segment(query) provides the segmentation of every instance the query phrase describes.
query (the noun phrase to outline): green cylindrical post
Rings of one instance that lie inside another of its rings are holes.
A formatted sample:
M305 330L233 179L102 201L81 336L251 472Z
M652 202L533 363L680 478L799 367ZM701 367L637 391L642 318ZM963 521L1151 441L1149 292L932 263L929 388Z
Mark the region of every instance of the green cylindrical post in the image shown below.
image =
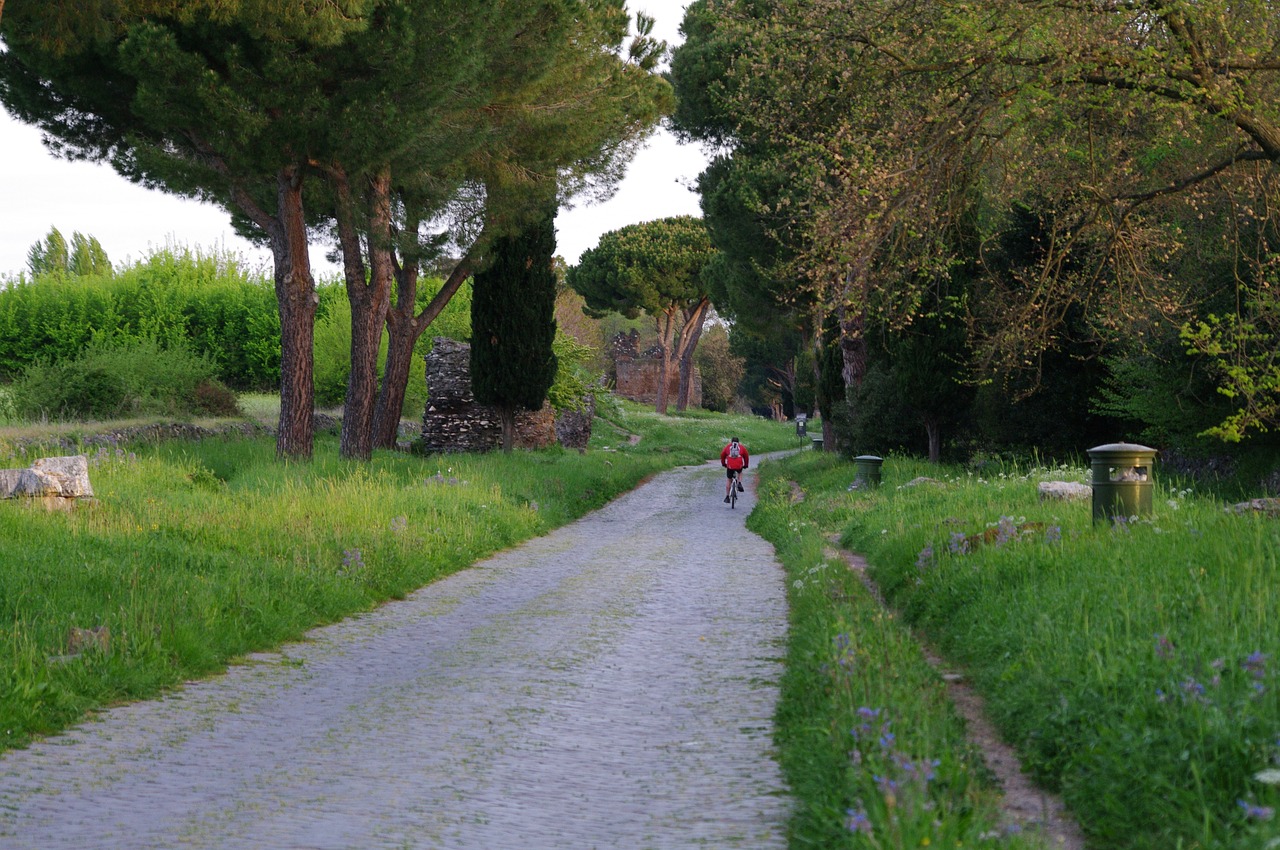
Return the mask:
M874 488L879 486L881 482L881 468L883 461L881 457L869 455L863 455L855 458L855 473L854 486L862 488Z
M1140 445L1125 443L1116 443L1096 447L1087 451L1091 461L1092 513L1094 523L1110 522L1117 517L1145 516L1152 512L1153 483L1152 471L1156 450Z

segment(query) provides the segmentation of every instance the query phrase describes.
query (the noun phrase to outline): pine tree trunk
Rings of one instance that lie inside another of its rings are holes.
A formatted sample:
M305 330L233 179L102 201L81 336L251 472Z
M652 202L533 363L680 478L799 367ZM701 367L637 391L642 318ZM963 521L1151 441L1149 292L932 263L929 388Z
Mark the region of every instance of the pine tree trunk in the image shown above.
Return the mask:
M343 256L347 295L351 308L351 335L350 370L344 406L340 453L342 457L363 460L372 458L374 410L377 393L377 361L382 332L386 319L390 287L393 270L391 260L391 217L389 168L371 179L368 189L369 217L368 251L370 262L368 279L360 255L360 240L354 228L355 205L344 174L335 175L339 198L338 225Z
M671 374L672 354L675 330L674 325L674 307L655 319L658 333L661 362L655 407L656 412L664 415L668 412L669 400L669 379Z
M422 334L447 305L460 286L472 273L473 257L469 254L456 266L445 284L420 315L416 313L418 270L416 262L409 262L396 274L397 302L387 311L388 349L381 390L376 403L373 428L375 447L394 448L398 438L400 421L416 343Z
M277 456L281 458L310 458L313 450L314 379L313 368L314 321L318 299L310 269L306 222L303 213L301 168L289 165L277 173L278 203L277 225L271 229L270 238L274 261L274 280L281 322L281 373L280 414L277 439Z
M709 299L704 297L693 309L686 311L685 323L681 332L679 358L680 379L677 402L677 411L685 411L690 403L692 388L693 357L702 333L705 319L709 304Z

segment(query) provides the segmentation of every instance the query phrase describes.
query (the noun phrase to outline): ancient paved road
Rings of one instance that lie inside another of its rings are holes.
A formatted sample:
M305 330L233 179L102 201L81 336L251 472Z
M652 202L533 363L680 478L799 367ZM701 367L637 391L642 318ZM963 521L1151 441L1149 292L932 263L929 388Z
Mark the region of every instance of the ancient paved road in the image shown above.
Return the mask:
M314 632L310 641L251 659L215 680L190 685L169 698L115 709L67 734L0 758L0 848L10 850L110 850L116 848L200 848L269 850L407 848L487 850L555 848L781 848L789 805L771 749L771 726L785 633L784 581L769 544L742 530L751 494L733 512L721 502L721 469L711 466L668 473L587 518L364 616Z

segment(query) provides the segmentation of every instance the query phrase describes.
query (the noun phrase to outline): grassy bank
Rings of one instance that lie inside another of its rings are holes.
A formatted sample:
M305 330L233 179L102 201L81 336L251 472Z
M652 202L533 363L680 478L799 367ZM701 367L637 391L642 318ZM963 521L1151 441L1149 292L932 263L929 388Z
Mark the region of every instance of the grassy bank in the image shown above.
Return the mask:
M850 466L834 458L810 452L761 468L760 500L748 526L773 542L789 576L790 632L776 735L783 767L799 805L790 830L790 846L800 848L1037 847L1031 838L1002 830L997 824L997 796L987 782L981 759L965 740L963 725L947 700L945 686L906 627L882 606L828 546L826 536L864 509L867 498L846 495Z
M866 554L877 582L908 622L924 631L978 685L1005 737L1019 748L1026 764L1046 785L1060 789L1095 846L1111 848L1279 847L1277 773L1280 762L1280 634L1275 615L1280 609L1280 523L1225 512L1220 502L1157 486L1152 517L1113 526L1093 526L1088 503L1039 503L1035 485L1042 479L1084 480L1084 469L1008 470L983 477L893 457L884 464L884 485L873 493L847 493L852 470L807 458L778 473L797 479L811 494L807 515L818 527L842 533L845 544ZM920 475L937 481L905 487Z
M465 567L488 554L556 527L602 505L656 471L712 458L733 431L759 451L794 446L793 432L783 425L742 417L659 417L630 405L611 412L611 424L599 423L592 451L415 457L382 452L368 465L340 460L334 437L320 437L312 463L278 463L272 439L210 439L90 451L95 503L67 513L49 513L13 502L0 503L0 748L15 747L113 702L146 697L183 680L217 671L238 655L298 637L309 628L379 604Z

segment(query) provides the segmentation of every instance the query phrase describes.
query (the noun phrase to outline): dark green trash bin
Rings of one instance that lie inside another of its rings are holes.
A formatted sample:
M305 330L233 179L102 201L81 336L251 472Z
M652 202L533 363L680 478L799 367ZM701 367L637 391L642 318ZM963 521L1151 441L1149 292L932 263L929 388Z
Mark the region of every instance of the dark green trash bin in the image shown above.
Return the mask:
M855 473L854 486L861 488L874 488L879 486L881 482L881 469L883 461L881 457L869 455L863 455L855 458Z
M1094 522L1111 522L1117 517L1149 516L1152 511L1153 489L1152 471L1156 449L1128 443L1116 443L1096 447L1088 451L1091 463L1092 513Z

